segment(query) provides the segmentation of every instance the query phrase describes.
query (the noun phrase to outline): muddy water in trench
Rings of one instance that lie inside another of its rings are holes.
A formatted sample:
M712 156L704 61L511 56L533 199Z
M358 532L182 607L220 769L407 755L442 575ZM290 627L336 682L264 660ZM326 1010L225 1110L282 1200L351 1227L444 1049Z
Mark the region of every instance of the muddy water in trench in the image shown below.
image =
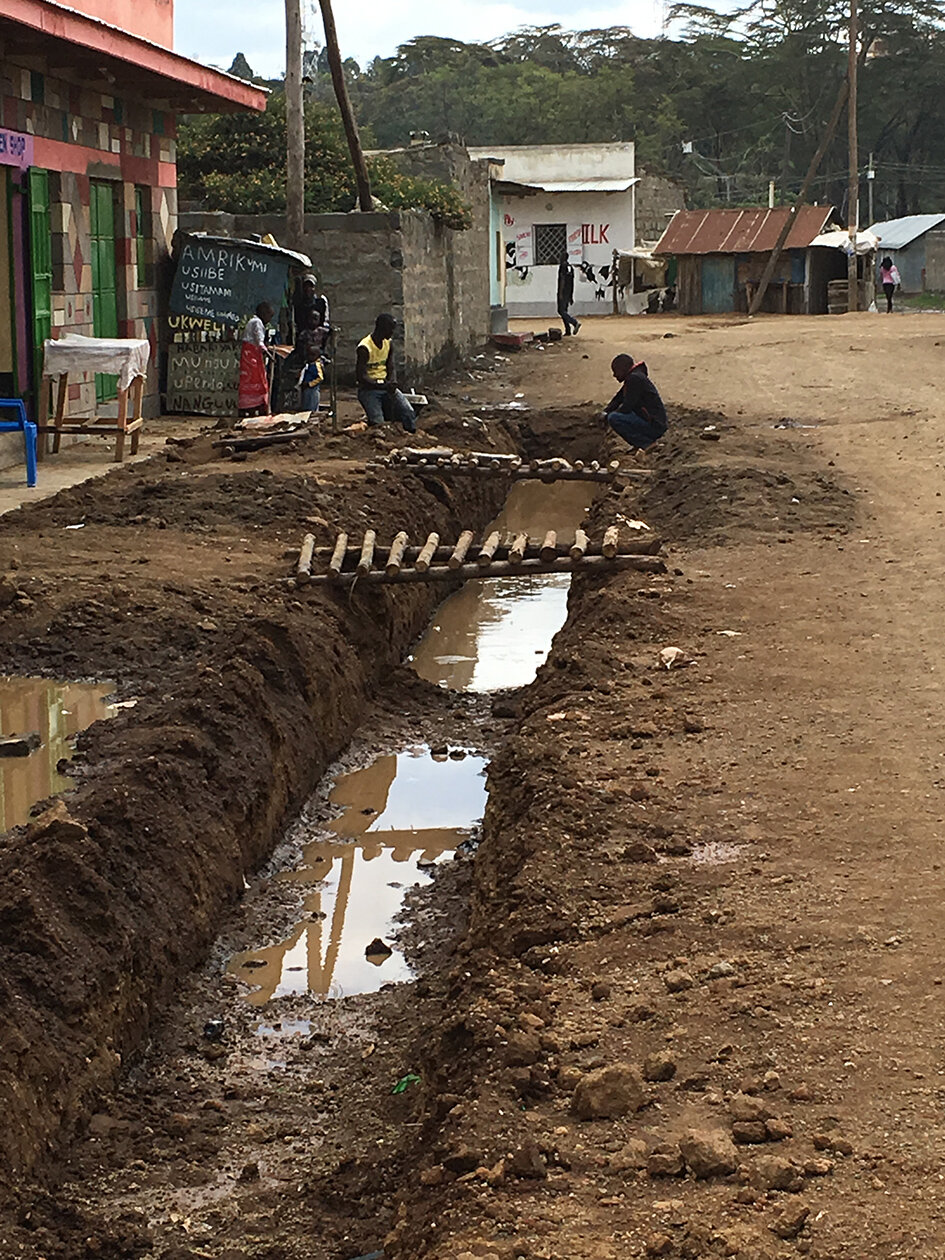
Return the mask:
M452 690L487 692L529 684L549 653L552 639L566 619L570 574L562 573L529 578L508 577L469 582L442 603L412 657L413 666L421 678ZM577 481L547 485L539 481L514 482L504 508L489 529L512 535L526 531L531 541L541 542L548 529L554 529L562 540L570 540L586 515L594 492L589 484Z
M377 759L369 765L339 778L328 800L343 809L341 816L321 828L319 836L304 845L301 865L281 878L314 885L304 904L306 915L285 939L269 947L238 954L230 962L230 970L257 987L247 995L251 1004L261 1007L274 998L298 994L332 997L375 991L386 983L411 979L412 973L397 945L390 945L391 952L367 956L365 950L375 938L387 939L407 892L436 861L453 853L469 837L483 815L485 804L484 758L455 749L453 756L434 755L423 745Z
M38 733L43 743L26 757L0 758L0 833L28 821L30 809L35 803L70 787L72 782L57 769L58 761L72 757L74 737L97 720L113 716L119 706L105 704L105 699L114 689L113 684L62 682L47 679L0 676L0 735Z
M304 846L302 865L281 877L314 886L305 903L305 917L277 944L235 955L229 969L254 986L246 998L258 1008L277 998L301 994L330 997L375 991L385 983L410 979L412 972L395 944L389 954L366 955L366 948L376 937L384 940L394 927L408 888L417 882L416 874L457 849L481 819L485 805L485 758L467 754L459 759L434 757L426 746L383 757L339 780L328 798L344 812ZM566 615L570 574L550 574L535 578L509 578L470 582L441 605L413 657L414 668L423 678L452 690L484 692L531 683ZM511 535L524 532L540 543L550 528L569 541L589 509L594 490L587 483L522 481L514 484L502 512L488 529Z

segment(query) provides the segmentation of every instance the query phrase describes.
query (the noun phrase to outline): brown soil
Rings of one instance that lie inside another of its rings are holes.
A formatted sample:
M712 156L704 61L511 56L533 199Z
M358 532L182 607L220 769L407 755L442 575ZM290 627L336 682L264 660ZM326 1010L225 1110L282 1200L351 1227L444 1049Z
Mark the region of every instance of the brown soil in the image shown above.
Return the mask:
M939 989L945 969L940 932L941 724L937 660L943 428L936 388L938 319L589 321L573 343L526 355L468 387L468 407L515 384L534 407L607 394L606 363L630 334L673 407L674 425L643 479L597 503L599 520L642 515L668 539L668 575L642 582L631 573L575 585L569 619L535 685L495 705L501 721L472 698L444 699L392 669L430 609L413 586L352 603L283 588L284 552L317 513L321 535L370 520L450 533L493 507L425 484L365 480L366 438L332 451L303 449L238 465L187 462L127 470L98 502L77 491L0 524L0 548L18 546L17 582L36 603L4 613L0 642L18 668L116 677L142 704L89 734L69 815L6 842L1 883L3 1159L21 1177L0 1252L11 1257L134 1256L345 1260L384 1248L387 1260L611 1260L630 1255L923 1259L944 1254ZM483 841L475 857L444 867L410 937L426 970L413 986L305 1009L313 1029L260 1067L258 1041L220 963L251 934L255 890L226 921L220 916L276 842L279 826L369 711L362 752L417 728L495 752ZM647 1070L624 1072L626 1115L581 1120L571 1101L583 1075L624 1062ZM557 426L588 442L584 408L527 422L542 443ZM465 407L456 385L431 436L459 444ZM222 928L211 962L157 1024L176 986ZM209 1053L199 1029L224 1010L230 1031L222 1057ZM689 1131L708 1130L717 1165L706 1177ZM78 1127L61 1176L44 1148ZM501 449L528 444L527 432L489 424ZM679 645L693 663L665 671L658 651ZM423 1084L392 1096L391 1083L413 1069ZM43 1167L45 1188L21 1173Z

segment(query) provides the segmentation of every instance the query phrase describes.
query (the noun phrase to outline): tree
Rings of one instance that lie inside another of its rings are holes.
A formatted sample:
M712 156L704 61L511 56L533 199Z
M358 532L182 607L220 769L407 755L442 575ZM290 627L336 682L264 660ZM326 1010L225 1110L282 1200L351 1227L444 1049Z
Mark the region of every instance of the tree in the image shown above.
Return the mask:
M255 76L246 58L242 52L238 52L228 70L227 73L233 76L249 81L253 80Z

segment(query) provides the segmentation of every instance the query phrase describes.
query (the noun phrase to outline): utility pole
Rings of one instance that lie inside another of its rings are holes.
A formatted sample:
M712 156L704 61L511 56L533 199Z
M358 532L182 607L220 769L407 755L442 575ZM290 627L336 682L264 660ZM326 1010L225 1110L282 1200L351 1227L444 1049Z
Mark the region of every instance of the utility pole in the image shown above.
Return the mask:
M286 24L286 67L285 84L287 153L286 182L287 230L290 247L301 248L304 231L304 171L305 161L304 106L302 91L302 28L300 0L285 0Z
M848 198L848 219L850 242L850 252L848 256L848 311L853 312L858 309L858 289L856 244L858 224L859 185L858 170L857 87L858 64L857 59L858 25L857 0L850 0L850 18L848 44L848 147L849 169Z
M360 142L358 130L347 89L331 4L331 0L320 0L320 4L325 32L326 50L332 81L342 120L353 165L358 193L359 210L369 212L373 207L369 178Z

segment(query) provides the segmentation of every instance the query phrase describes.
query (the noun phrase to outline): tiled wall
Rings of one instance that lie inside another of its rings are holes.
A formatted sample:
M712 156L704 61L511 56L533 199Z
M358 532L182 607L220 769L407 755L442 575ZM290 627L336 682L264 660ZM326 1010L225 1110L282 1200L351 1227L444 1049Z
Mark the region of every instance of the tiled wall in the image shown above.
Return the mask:
M36 136L36 166L49 170L53 276L52 337L72 332L93 336L90 224L90 188L92 179L108 180L115 188L116 272L120 337L147 337L151 344L151 364L146 392L146 414L158 412L158 281L176 224L177 198L174 176L176 148L174 116L145 102L111 96L0 60L0 125ZM94 378L88 374L69 381L69 407L71 415L94 415L96 408ZM144 275L139 275L135 186L145 189L146 242Z

